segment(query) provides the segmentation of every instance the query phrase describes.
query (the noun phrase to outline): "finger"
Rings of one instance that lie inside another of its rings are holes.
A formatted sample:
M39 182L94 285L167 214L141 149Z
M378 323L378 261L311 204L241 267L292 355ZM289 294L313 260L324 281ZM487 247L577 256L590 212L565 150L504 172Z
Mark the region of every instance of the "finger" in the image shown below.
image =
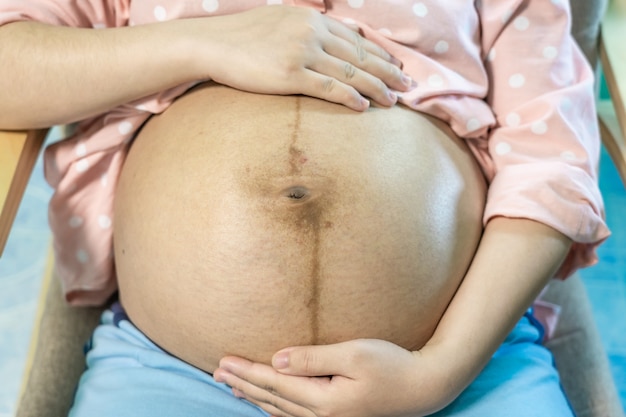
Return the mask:
M231 388L236 397L244 399L256 405L274 417L307 417L313 414L303 407L298 406L294 404L290 404L285 401L284 404L280 404L282 400L278 397L269 401L260 399L258 392L248 394L236 388ZM253 386L250 390L254 390Z
M351 64L376 78L380 79L386 86L399 91L408 91L412 86L412 81L410 77L402 72L400 68L369 52L359 43L351 43L339 38L335 39L324 44L324 51L331 56L338 58Z
M316 417L313 413L305 408L282 399L276 396L270 398L263 396L263 391L257 391L255 386L251 385L249 389L249 394L233 387L233 391L238 398L242 398L256 405L271 415L277 417Z
M275 369L282 373L294 376L341 376L347 378L354 378L359 369L354 369L353 364L358 364L363 356L358 342L354 341L350 343L341 343L329 345L323 345L296 347L284 349L275 354L272 359L272 364Z
M388 86L399 91L408 91L414 88L415 84L411 77L401 71L403 66L401 61L394 57L379 45L361 36L357 25L357 30L336 21L329 24L329 33L336 36L327 39L323 44L324 50L329 54L345 60L371 74L379 78Z
M313 412L300 404L298 400L306 393L310 393L309 389L314 385L306 383L311 379L280 375L275 372L271 375L252 364L241 367L242 363L224 361L227 367L220 367L214 372L215 379L225 383L231 387L235 396L245 399L257 405L269 413L279 416L288 416L307 417L314 416ZM283 393L284 387L288 385L294 388L294 392L288 392L286 398ZM293 395L299 398L292 400ZM288 384L284 384L288 380L292 381Z
M309 96L319 98L331 102L343 105L357 111L363 111L368 109L370 104L354 87L342 82L335 78L315 71L307 68L302 75L294 80L298 87L297 92Z
M327 25L329 32L338 37L351 44L358 45L365 52L373 55L399 68L403 67L401 61L396 58L379 45L367 39L362 36L358 25L354 24L348 24L329 18L327 22Z
M352 87L361 94L370 98L376 102L384 106L393 106L397 101L397 96L383 81L371 74L355 66L350 63L337 58L331 55L327 55L324 60L317 60L310 65L309 69L335 79L341 83Z

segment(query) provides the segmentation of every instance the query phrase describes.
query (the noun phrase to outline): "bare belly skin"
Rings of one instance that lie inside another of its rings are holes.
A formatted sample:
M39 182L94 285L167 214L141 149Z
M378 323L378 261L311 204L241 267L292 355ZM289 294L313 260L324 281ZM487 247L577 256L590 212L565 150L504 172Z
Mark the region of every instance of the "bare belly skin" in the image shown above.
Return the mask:
M153 117L135 139L121 176L115 205L114 245L121 300L132 321L153 341L172 354L210 373L224 355L236 355L267 364L275 351L293 345L333 343L358 338L386 339L408 349L417 349L428 340L463 277L479 241L486 186L467 148L441 123L400 106L389 109L373 108L361 114L331 103L304 97L281 97L250 94L209 83L183 96L162 115Z

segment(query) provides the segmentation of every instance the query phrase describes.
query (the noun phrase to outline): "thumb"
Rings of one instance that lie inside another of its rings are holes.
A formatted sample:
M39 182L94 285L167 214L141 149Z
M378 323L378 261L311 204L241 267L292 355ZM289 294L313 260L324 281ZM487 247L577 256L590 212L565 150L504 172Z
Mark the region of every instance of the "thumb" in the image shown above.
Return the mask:
M338 343L340 344L294 347L286 348L276 353L272 359L272 366L281 373L297 376L307 376L311 377L330 376L349 376L345 374L348 370L346 365L348 361L346 360L348 347L347 343Z

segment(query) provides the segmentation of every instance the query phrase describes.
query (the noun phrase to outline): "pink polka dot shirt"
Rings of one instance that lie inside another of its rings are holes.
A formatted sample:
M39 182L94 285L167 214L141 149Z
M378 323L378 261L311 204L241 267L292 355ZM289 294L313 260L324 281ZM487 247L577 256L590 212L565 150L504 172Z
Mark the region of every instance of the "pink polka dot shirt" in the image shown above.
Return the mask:
M447 0L168 0L3 0L0 4L0 24L21 20L34 20L51 24L95 29L146 24L166 20L236 13L255 7L281 3L313 8L337 20L357 24L364 35L404 62L404 71L417 81L417 88L401 95L402 104L445 120L459 136L465 138L490 183L484 223L495 216L533 219L559 230L576 242L558 275L562 278L596 261L595 248L610 234L603 220L603 201L598 189L596 168L600 145L594 102L593 74L570 35L569 0ZM101 305L116 289L112 243L112 204L117 179L131 140L139 126L152 115L161 112L190 86L185 85L118 107L107 113L82 122L73 136L48 147L45 153L45 175L55 190L50 206L50 224L53 232L57 272L62 279L67 300L73 305Z

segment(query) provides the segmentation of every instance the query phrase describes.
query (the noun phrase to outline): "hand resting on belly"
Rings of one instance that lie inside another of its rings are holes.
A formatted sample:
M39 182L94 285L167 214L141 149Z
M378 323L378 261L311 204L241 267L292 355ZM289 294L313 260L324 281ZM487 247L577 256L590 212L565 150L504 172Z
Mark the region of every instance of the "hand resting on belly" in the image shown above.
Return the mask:
M470 263L480 236L486 185L467 148L440 122L402 107L355 112L338 105L307 97L254 95L214 84L203 84L176 101L166 112L149 120L134 142L121 175L115 204L114 245L121 300L134 324L165 350L210 373L224 355L235 355L268 364L274 352L286 346L331 343L358 338L384 339L411 350L419 348L432 333Z

